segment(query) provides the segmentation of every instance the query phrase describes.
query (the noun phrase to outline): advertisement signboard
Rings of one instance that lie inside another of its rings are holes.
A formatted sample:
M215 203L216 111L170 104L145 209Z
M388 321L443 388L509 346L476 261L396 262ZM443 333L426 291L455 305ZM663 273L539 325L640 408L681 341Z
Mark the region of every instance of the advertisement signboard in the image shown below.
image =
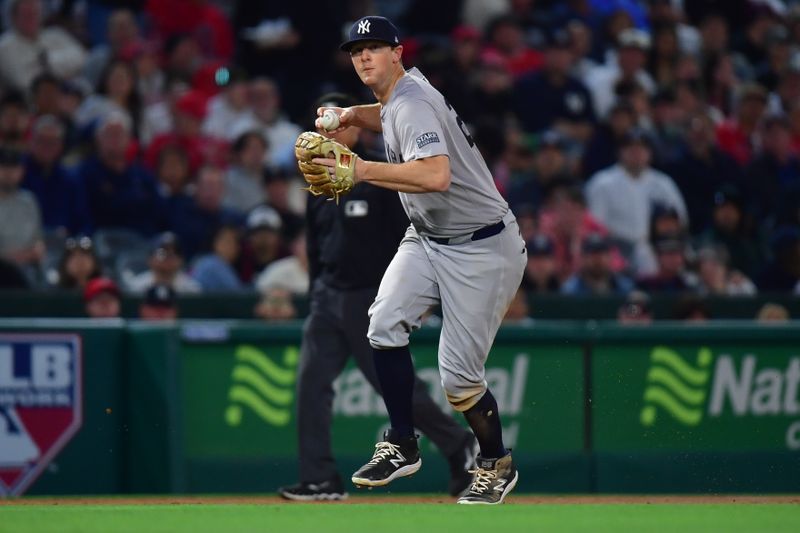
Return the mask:
M684 450L725 452L768 451L800 451L800 351L794 345L716 344L685 344L598 346L593 351L593 442L595 450L601 452L650 451L680 451Z
M186 343L181 348L182 402L184 426L183 441L187 463L212 468L219 476L219 465L228 462L233 465L270 463L273 473L282 468L292 472L296 470L297 450L295 399L299 346L292 343L249 342L237 343L233 338L223 343ZM583 361L581 349L575 346L516 344L498 344L488 359L486 379L497 400L502 416L506 445L515 449L515 456L524 462L526 456L539 453L560 455L581 454L583 450ZM335 382L332 436L335 457L342 462L362 460L370 454L388 421L382 398L368 384L359 370L350 362ZM463 417L451 409L441 389L435 344L419 343L414 352L416 372L429 386L434 399L463 424ZM420 442L423 452L432 458L434 447L423 435Z
M39 334L0 334L0 496L22 495L80 428L82 420L82 389L81 344L79 335Z

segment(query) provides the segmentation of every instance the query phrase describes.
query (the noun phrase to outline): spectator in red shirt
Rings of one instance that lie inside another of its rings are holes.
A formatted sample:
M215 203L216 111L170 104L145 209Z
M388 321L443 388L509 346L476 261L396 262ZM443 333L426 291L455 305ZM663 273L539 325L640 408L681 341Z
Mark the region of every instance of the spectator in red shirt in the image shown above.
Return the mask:
M717 128L717 138L721 149L735 159L740 165L747 165L753 157L753 149L759 123L766 108L767 94L764 88L755 84L749 84L742 87L736 111L736 117L726 121Z
M493 21L490 25L487 32L489 43L483 53L499 54L507 61L507 65L513 76L517 78L527 73L538 70L542 65L544 60L542 53L529 47L525 41L523 30L516 18L509 16L503 16Z
M149 17L155 30L161 37L165 38L179 34L192 34L202 47L205 58L228 61L232 58L234 50L234 38L232 29L227 17L219 8L206 0L148 0L145 10Z
M603 236L608 236L608 230L598 221L591 214L586 207L585 199L581 189L578 185L564 184L554 188L540 217L540 229L543 234L548 235L553 243L556 262L556 272L562 282L577 272L581 263L582 245L587 235L596 234ZM620 272L625 265L625 261L615 247L611 252L611 267L614 272Z
M159 154L166 146L176 145L184 149L188 155L191 174L195 174L203 164L208 162L220 164L224 162L226 145L219 140L204 136L202 132L202 123L206 115L207 103L206 97L195 91L190 91L179 97L173 110L174 124L174 130L155 137L147 149L145 156L145 162L149 168L155 169L157 165Z

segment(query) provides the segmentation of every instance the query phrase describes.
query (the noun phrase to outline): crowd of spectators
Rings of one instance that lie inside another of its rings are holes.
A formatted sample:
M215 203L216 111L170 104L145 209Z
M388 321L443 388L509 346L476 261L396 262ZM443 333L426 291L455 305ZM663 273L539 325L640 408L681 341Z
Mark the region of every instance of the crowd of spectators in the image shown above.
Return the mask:
M182 294L227 291L260 291L265 297L254 313L265 318L293 316L292 296L307 293L309 282L303 228L305 194L295 166L292 144L300 131L313 127L312 101L334 89L374 102L337 45L350 22L367 13L391 16L404 33L404 65L418 67L458 111L518 219L527 244L528 264L515 313L525 317L525 298L537 293L635 295L628 308L643 307L641 294L748 295L777 292L800 294L800 2L775 0L577 0L319 1L310 15L306 6L285 2L186 0L4 0L0 55L0 286L84 291L87 300L131 291L158 303ZM380 137L364 132L361 144L379 153L384 150Z

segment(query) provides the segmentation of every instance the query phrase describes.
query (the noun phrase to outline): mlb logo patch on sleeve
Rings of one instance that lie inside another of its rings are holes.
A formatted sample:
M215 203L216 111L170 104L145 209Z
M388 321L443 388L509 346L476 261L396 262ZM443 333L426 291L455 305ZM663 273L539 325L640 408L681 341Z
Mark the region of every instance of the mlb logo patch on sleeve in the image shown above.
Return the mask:
M416 142L417 147L421 148L429 144L436 143L440 142L438 134L435 132L427 132L417 137Z

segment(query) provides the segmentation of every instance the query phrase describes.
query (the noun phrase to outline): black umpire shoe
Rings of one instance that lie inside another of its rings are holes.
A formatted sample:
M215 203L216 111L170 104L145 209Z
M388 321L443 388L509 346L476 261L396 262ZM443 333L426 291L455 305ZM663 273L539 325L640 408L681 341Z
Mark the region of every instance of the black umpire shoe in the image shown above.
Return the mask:
M385 485L397 478L411 475L417 472L421 465L420 453L416 436L401 438L392 438L390 431L386 431L382 440L375 445L375 451L371 460L355 472L352 477L352 482L358 487L372 487Z
M341 480L338 478L315 483L302 482L286 487L279 488L278 492L284 499L299 501L330 501L343 500L347 498L348 494L344 489Z
M496 459L484 459L478 455L477 462L477 469L473 471L474 477L469 490L456 502L460 504L501 504L507 495L515 486L518 480L518 472L513 462L512 455L509 453L503 457Z
M471 485L473 478L472 472L476 467L476 457L479 452L479 448L477 440L471 433L456 453L447 458L450 470L450 478L448 490L449 494L455 497L462 496Z

